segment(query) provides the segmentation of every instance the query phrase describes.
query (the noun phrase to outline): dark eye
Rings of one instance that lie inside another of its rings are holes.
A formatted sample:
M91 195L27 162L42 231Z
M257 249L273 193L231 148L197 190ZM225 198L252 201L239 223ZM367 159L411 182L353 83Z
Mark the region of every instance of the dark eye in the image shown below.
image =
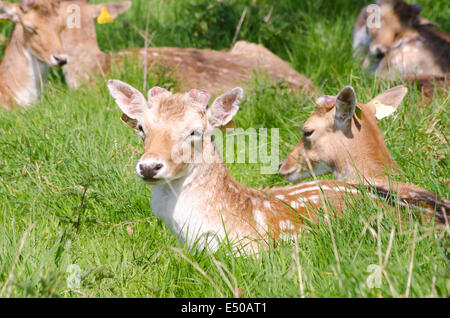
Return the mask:
M138 128L139 134L142 138L145 138L145 133L143 129L142 125L139 124L137 128Z
M311 136L314 132L314 130L303 130L303 136L307 138Z
M191 131L188 137L191 138L197 138L202 136L202 131L198 129L195 129Z

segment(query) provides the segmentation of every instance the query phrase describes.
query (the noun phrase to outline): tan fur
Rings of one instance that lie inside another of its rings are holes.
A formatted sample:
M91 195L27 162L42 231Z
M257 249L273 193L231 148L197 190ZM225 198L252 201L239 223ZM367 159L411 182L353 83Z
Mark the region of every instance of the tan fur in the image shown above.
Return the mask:
M268 74L271 79L287 82L294 88L311 94L317 90L307 78L296 71L286 62L282 60L262 46L245 42L237 42L231 52L217 51L204 49L162 47L152 47L148 49L134 49L113 53L103 53L98 46L95 33L94 21L90 13L91 5L84 1L64 1L63 6L68 6L74 3L80 6L81 10L82 29L66 29L63 35L65 49L70 55L70 62L64 68L64 73L69 86L77 88L83 80L90 80L90 74L96 74L107 71L113 65L120 67L121 57L128 57L137 58L142 61L147 60L150 70L157 72L157 65L163 65L171 70L175 70L175 77L182 85L182 89L200 88L216 95L239 84L244 84L251 80L254 70Z
M15 104L24 106L35 101L38 97L40 92L44 86L46 79L46 71L48 65L57 66L57 60L55 60L55 56L59 58L66 58L62 46L60 35L64 24L59 14L57 1L39 0L31 1L23 0L18 4L14 4L3 2L3 4L9 8L14 8L18 18L15 22L13 31L3 59L0 65L0 103L5 107L9 109ZM34 4L29 7L28 3ZM34 30L29 29L31 26Z

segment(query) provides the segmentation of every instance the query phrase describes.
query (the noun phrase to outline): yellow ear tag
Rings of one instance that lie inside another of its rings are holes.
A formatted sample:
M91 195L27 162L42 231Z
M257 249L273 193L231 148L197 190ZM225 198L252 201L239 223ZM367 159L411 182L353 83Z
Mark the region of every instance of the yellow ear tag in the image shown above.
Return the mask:
M102 7L101 10L101 12L97 19L97 22L100 24L105 24L112 23L114 22L114 18L108 12L106 7Z
M377 101L375 101L374 104L376 112L376 118L379 120L383 118L387 117L394 113L396 109L394 107L387 105L385 105Z

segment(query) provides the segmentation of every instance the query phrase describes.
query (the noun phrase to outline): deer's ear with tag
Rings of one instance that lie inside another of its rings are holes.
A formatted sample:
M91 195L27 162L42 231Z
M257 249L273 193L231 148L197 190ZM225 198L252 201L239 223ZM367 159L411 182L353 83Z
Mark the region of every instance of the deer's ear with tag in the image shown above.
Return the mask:
M131 1L125 1L121 2L110 2L97 4L93 4L89 6L89 12L92 19L96 19L100 17L102 14L107 16L113 19L117 18L118 16L126 11L130 8L132 4Z
M375 115L378 120L389 116L395 112L405 96L408 90L405 86L397 86L386 91L380 94L373 99L368 103Z

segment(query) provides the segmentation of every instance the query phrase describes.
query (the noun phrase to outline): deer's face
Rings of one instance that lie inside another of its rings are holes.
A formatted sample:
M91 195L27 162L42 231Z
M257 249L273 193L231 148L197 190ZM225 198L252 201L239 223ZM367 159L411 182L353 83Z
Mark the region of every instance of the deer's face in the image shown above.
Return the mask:
M380 0L378 1L380 17L380 23L379 27L373 27L369 28L369 32L371 41L369 47L370 54L374 57L378 58L382 58L386 53L395 43L403 38L407 30L419 22L418 18L421 10L420 6L416 4L409 4L401 0Z
M408 89L402 86L397 86L380 94L367 104L357 104L355 92L352 87L348 86L341 90L337 96L322 96L316 100L316 110L303 126L303 137L282 162L278 172L292 182L303 178L313 173L318 175L332 171L337 176L342 176L353 168L351 157L355 155L352 151L357 151L371 153L376 151L367 147L379 147L382 136L375 122L376 118L380 119L393 113L404 97ZM362 126L367 127L362 134ZM346 167L348 163L352 167Z
M153 184L165 183L183 177L190 171L190 167L204 160L205 143L211 142L211 137L214 129L229 122L237 111L239 99L242 95L242 89L237 88L217 98L208 109L209 94L199 90L193 90L184 94L173 94L160 87L153 87L148 94L148 100L138 91L127 84L116 80L108 81L108 86L112 95L124 114L122 118L125 122L139 133L144 142L144 153L136 167L137 175L148 183Z
M341 127L345 123L339 123L339 127L336 126L336 106L336 98L331 96L322 96L316 100L316 110L310 118L303 124L303 137L294 148L281 163L279 169L279 173L285 176L290 181L295 181L304 177L310 174L311 170L317 175L331 171L330 165L332 162L332 156L335 152L332 146L333 144L330 139L334 139Z
M0 18L13 20L16 24L17 31L22 45L37 59L51 66L63 66L67 61L67 57L64 53L60 36L64 25L63 20L59 14L59 0L21 0L19 4L0 1Z

